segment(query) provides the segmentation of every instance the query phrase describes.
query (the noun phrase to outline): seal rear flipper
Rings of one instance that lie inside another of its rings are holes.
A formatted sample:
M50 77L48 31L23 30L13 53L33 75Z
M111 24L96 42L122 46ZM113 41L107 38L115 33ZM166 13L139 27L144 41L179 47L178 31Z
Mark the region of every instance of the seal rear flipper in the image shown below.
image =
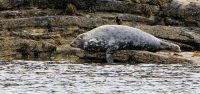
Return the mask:
M106 59L108 63L114 63L113 56L112 58L113 51L117 50L118 48L118 46L113 46L109 47L106 51Z
M107 53L107 50L106 52L106 59L107 63L113 63L114 61L111 53Z

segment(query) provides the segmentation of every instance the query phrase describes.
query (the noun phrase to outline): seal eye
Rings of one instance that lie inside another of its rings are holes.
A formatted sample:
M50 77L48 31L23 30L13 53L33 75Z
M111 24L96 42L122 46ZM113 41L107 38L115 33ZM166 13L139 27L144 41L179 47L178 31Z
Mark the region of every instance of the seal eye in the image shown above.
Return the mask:
M74 40L76 41L71 42L70 46L73 47L77 47L78 43L78 40Z
M159 43L164 46L164 43L162 42Z

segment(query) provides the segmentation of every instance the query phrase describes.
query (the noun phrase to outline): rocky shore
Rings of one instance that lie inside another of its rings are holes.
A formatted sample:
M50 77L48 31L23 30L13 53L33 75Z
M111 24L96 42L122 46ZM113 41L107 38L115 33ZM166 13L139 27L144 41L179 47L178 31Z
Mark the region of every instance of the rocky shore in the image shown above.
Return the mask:
M182 51L181 53L165 52L161 52L153 53L145 51L118 51L114 53L114 59L119 62L142 63L162 63L166 64L171 63L182 63L186 64L193 63L200 63L200 23L200 1L196 0L11 0L2 0L0 3L0 51L0 59L6 60L15 59L38 59L64 60L68 59L79 60L86 62L92 61L93 62L105 62L105 53L96 53L86 52L79 49L74 49L69 47L69 43L78 35L99 26L107 24L119 24L116 20L116 16L120 20L120 24L131 26L140 29L153 35L163 40L175 43L180 46Z

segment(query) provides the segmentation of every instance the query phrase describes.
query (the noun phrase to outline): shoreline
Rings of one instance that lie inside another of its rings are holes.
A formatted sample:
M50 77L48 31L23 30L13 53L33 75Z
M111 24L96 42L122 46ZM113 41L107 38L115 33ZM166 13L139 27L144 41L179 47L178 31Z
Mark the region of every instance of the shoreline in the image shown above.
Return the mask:
M138 28L159 38L165 41L171 42L179 45L183 51L178 58L181 58L185 60L190 60L191 58L194 62L198 62L199 58L200 44L200 11L195 9L200 9L199 2L191 3L191 1L187 4L183 4L178 1L180 0L162 0L159 2L152 2L148 1L142 2L138 2L138 0L124 1L113 0L105 2L101 1L96 2L92 1L78 1L79 3L73 1L65 2L65 0L61 0L62 4L55 1L50 2L46 1L41 3L42 2L37 2L37 4L32 4L33 2L27 1L27 6L22 0L17 3L9 2L9 0L5 0L0 2L1 6L0 7L1 11L0 12L0 52L0 59L17 59L37 57L38 58L52 57L56 60L58 56L63 54L65 58L66 57L73 53L68 46L71 41L78 35L85 32L102 25L109 24L116 24L116 16L121 21L120 24ZM166 56L171 55L167 53L152 53L144 52L148 55L152 55L156 57L166 58ZM177 58L176 54L170 56ZM142 56L143 60L148 57ZM142 60L139 57L138 60ZM138 55L140 52L138 50Z

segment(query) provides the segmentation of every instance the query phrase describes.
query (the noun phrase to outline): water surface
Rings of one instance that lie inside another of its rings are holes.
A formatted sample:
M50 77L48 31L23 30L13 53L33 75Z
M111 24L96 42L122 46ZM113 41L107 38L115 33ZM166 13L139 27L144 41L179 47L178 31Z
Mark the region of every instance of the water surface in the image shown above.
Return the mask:
M93 64L89 63L81 64L70 61L59 62L47 61L0 61L0 94L72 94L76 93L87 94L114 94L128 94L126 93L135 94L200 94L200 65L193 65L165 64L139 64L135 65L125 64Z

